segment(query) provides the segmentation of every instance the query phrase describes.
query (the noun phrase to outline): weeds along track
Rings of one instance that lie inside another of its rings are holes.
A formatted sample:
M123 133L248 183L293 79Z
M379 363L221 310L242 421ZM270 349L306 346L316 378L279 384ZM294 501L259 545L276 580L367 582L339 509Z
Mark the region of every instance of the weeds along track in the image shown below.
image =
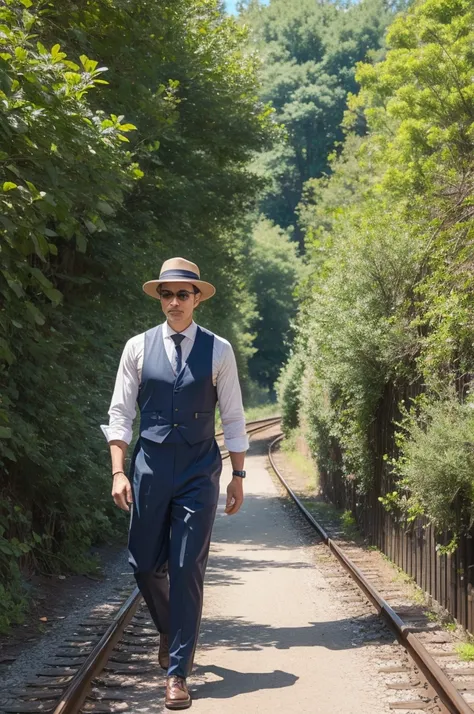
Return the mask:
M305 505L292 488L275 461L276 448L283 438L280 434L270 443L268 452L271 465L284 490L291 498L313 533L315 532L331 553L324 567L326 577L335 584L347 603L357 603L361 617L374 608L395 635L398 642L392 652L384 653L378 673L388 676L387 686L395 695L389 705L391 709L407 712L423 711L456 714L472 714L473 710L463 696L474 693L474 668L460 661L450 645L450 639L442 629L427 621L421 608L408 603L395 584L387 585L374 563L370 553L356 543L338 542L337 533L332 536L327 530L335 525L318 521Z

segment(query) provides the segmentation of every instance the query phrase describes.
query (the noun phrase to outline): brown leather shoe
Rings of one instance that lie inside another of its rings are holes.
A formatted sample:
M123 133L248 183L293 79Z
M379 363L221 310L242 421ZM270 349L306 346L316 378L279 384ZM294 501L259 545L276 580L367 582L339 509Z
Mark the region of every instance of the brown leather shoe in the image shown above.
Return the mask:
M185 709L191 707L191 697L188 691L185 678L173 675L167 678L166 695L165 704L168 709L174 710Z
M160 637L158 659L159 663L162 668L166 670L169 668L169 640L167 634L160 633Z

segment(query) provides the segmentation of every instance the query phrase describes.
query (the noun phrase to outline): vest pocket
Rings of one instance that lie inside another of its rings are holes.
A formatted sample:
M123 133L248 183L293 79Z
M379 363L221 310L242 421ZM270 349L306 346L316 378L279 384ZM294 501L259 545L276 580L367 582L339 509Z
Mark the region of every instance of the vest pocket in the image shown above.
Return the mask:
M194 418L196 419L203 418L207 418L210 416L212 416L213 412L207 411L209 412L195 412L194 414Z

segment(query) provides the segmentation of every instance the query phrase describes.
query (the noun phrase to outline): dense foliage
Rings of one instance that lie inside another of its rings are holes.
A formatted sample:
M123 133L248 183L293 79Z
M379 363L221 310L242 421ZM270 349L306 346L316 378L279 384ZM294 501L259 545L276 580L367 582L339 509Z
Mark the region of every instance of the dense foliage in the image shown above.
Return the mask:
M110 504L106 448L98 426L104 420L118 357L125 339L159 320L159 304L144 297L140 287L172 253L194 259L218 289L216 298L201 307L203 321L234 344L246 395L271 394L281 363L292 355L278 382L285 430L302 427L323 471L348 477L362 492L379 487L381 459L391 490L380 493L387 507L410 518L423 514L439 527L458 533L473 521L472 464L473 278L474 11L471 0L418 0L393 21L385 44L385 30L403 4L369 0L356 3L272 0L268 6L248 1L238 23L224 15L219 0L79 0L73 4L39 0L5 0L0 9L0 232L0 468L0 630L20 616L25 603L20 584L20 566L46 572L93 567L86 551L91 543L112 534L120 518ZM257 48L263 59L263 87L259 87ZM267 101L273 103L280 128L277 133Z
M393 14L393 8L383 0L368 0L347 6L331 1L317 3L312 0L290 3L285 0L273 0L267 5L256 0L241 3L240 23L250 28L250 50L257 50L262 60L261 99L274 105L276 119L280 124L279 141L255 160L254 167L265 180L259 199L260 215L251 215L248 222L253 223L254 260L249 265L255 290L256 320L251 324L257 335L249 365L253 383L272 396L278 372L290 353L292 327L300 300L297 288L298 281L305 279L301 264L295 263L294 248L288 240L269 240L270 236L288 236L304 253L302 224L297 220L300 202L312 178L323 176L332 169L327 154L333 151L343 137L341 123L348 93L356 90L355 62L366 57L380 54L386 26ZM264 250L262 239L264 235L268 236Z
M473 369L474 322L473 263L474 94L472 80L474 65L474 10L470 0L418 0L411 9L397 17L387 33L388 52L383 62L359 64L356 77L362 88L358 95L351 97L345 123L348 134L341 157L332 157L332 177L308 182L299 211L311 264L311 296L301 310L298 344L308 366L302 377L300 418L325 472L343 472L350 480L356 478L361 490L381 487L373 481L382 457L381 444L388 448L386 467L400 480L396 491L381 497L410 517L422 513L440 528L463 529L472 525L473 502L471 462L472 440L472 408L469 392ZM362 140L350 132L366 121L369 135ZM296 374L290 364L288 374Z
M393 14L383 0L368 0L347 5L331 2L273 0L267 7L253 2L243 19L251 25L253 39L262 54L264 64L262 96L265 101L271 101L276 110L276 117L285 125L286 141L280 142L262 156L260 170L271 177L271 181L263 196L261 208L264 215L285 229L291 226L302 247L302 234L296 219L296 211L306 182L311 178L320 177L329 170L328 155L343 137L341 125L348 94L356 91L355 64L371 53L379 54L383 43L384 30Z
M472 446L472 436L474 432L474 413L472 396L461 402L453 389L445 391L443 397L434 400L422 395L417 400L416 407L404 415L403 426L397 437L401 455L393 464L399 478L396 491L390 492L382 499L387 509L403 509L410 520L427 512L433 525L450 531L453 535L452 545L456 544L456 537L463 528L474 522L474 450Z
M90 543L111 533L118 515L111 505L107 451L98 426L105 418L118 358L125 339L160 320L159 304L143 296L140 284L156 274L163 259L179 253L197 262L206 277L218 285L217 299L204 306L206 324L235 342L244 379L247 358L251 351L247 293L242 266L250 239L236 229L252 203L261 181L248 169L248 160L271 139L270 113L257 99L256 60L243 54L244 31L221 13L218 0L177 0L171 4L146 0L58 3L41 0L6 0L0 9L0 195L1 209L0 320L0 575L2 580L0 630L20 614L24 602L19 582L19 564L50 572L63 568L86 569L92 566L85 554Z
M271 394L282 365L284 364L292 339L291 324L298 306L297 286L303 272L302 262L297 253L296 245L284 231L267 220L260 218L253 228L252 248L249 265L250 271L249 286L256 299L256 319L252 324L256 334L252 347L257 351L249 364L250 377Z

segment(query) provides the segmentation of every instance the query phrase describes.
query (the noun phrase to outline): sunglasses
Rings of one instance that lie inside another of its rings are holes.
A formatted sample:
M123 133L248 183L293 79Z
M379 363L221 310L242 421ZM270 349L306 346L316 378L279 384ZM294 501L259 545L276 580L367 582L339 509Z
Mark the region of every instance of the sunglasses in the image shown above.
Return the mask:
M188 300L190 296L197 294L196 292L188 291L183 289L175 293L169 290L160 290L158 294L162 299L166 300L170 300L176 296L180 302L184 302Z

